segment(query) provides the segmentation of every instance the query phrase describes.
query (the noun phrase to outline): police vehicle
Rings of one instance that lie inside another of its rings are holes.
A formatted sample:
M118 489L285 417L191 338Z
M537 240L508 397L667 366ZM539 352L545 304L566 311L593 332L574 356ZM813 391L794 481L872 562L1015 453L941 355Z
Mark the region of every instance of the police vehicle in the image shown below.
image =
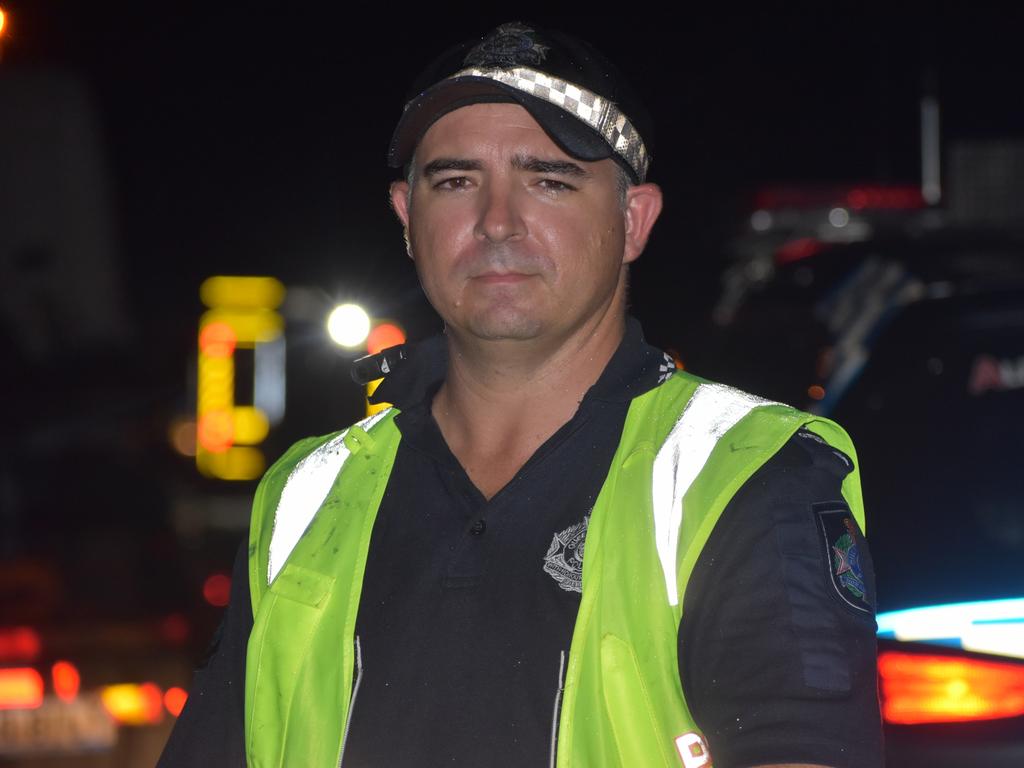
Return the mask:
M761 194L746 235L734 242L734 258L703 343L688 350L688 365L705 375L833 418L849 430L858 449L867 514L867 529L878 580L879 686L890 766L1024 766L1024 473L1024 230L1005 224L969 222L925 205L916 189L865 186L855 189L773 190Z

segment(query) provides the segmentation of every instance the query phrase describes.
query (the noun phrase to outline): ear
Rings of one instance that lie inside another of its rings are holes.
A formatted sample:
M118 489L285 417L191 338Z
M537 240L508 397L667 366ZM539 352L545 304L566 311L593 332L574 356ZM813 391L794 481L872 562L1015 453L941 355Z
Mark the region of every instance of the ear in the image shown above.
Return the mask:
M403 235L406 247L407 254L412 258L412 253L411 244L409 238L409 186L407 182L403 180L391 182L389 192L392 208L403 225Z
M644 249L651 231L662 209L663 199L660 187L653 182L629 187L626 196L625 223L625 243L623 258L623 263L629 263L638 258Z
M408 206L408 200L409 186L407 182L403 180L391 182L389 192L392 208L404 227L408 228L409 215Z

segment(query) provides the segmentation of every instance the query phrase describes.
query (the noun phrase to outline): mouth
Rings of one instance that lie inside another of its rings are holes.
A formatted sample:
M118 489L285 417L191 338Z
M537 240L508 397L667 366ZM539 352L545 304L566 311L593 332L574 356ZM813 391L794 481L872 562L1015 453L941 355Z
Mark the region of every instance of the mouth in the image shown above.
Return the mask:
M487 272L473 277L472 280L488 285L513 284L525 281L534 275L515 272Z

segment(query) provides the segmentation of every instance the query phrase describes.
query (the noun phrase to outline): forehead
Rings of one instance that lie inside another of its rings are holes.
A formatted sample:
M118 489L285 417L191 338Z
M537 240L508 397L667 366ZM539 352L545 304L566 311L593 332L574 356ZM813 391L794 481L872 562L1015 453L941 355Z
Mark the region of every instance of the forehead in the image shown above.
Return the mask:
M471 156L528 154L559 159L572 159L547 134L525 108L517 104L507 103L484 103L461 107L441 117L425 133L416 150L415 157L417 164L423 164L438 156L466 157Z

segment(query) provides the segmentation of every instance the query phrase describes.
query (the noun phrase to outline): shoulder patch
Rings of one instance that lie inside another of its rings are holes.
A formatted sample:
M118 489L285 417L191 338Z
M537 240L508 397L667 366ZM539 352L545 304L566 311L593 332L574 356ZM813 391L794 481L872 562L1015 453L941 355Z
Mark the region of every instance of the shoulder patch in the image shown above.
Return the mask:
M817 504L813 506L831 582L840 600L855 610L869 614L873 613L873 596L869 595L861 558L865 548L864 538L855 519L847 506L842 502Z

